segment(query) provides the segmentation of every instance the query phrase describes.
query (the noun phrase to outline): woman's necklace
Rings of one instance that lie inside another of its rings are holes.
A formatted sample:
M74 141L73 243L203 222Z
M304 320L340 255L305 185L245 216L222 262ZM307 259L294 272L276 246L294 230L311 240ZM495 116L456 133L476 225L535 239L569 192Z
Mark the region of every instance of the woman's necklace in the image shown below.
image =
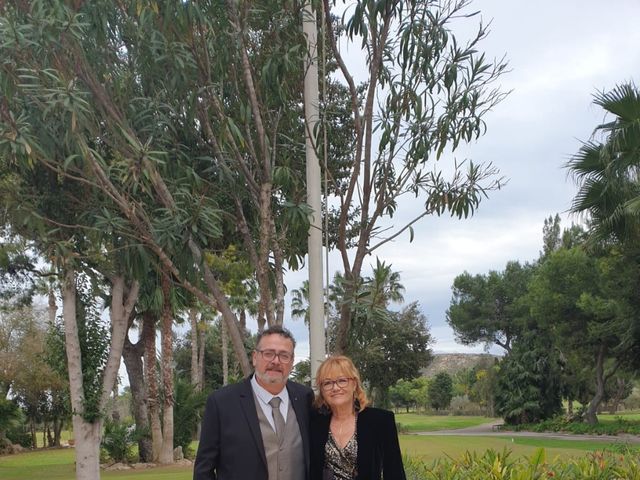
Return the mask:
M351 415L350 417L345 420L339 422L338 420L332 419L332 427L331 429L338 438L342 440L342 436L343 430L347 424L350 428L352 424L355 425L355 415ZM349 433L348 431L345 433Z

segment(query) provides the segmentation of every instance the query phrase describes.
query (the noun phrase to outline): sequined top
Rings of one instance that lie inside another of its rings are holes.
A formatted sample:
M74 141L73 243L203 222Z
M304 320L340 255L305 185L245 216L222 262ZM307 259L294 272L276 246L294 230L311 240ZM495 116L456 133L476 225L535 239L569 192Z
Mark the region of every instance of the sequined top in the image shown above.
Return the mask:
M338 445L330 431L325 447L325 462L323 480L352 480L356 478L357 472L357 452L358 448L357 441L357 436L354 430L354 434L342 450Z

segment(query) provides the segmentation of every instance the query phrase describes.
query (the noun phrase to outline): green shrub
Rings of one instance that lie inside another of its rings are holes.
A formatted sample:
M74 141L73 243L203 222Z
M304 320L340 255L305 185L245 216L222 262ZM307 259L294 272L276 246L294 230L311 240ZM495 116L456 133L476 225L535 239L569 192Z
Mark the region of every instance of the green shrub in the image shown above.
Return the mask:
M6 431L6 436L12 444L18 444L25 448L33 448L33 438L31 434L26 427L20 426L16 426L18 427L11 428Z
M500 480L531 480L553 478L561 478L565 480L586 480L640 479L640 455L636 450L627 453L601 452L594 452L578 459L557 459L548 463L544 449L539 449L529 458L512 459L510 450L499 452L488 450L481 454L468 452L459 459L440 459L430 464L406 458L405 465L407 480L483 480L487 479Z
M185 457L188 458L194 453L190 446L194 438L201 411L203 409L206 399L206 393L202 392L196 392L190 382L180 379L176 379L174 389L174 396L175 400L174 409L174 446L181 446Z
M117 422L106 420L104 434L101 446L106 452L109 458L116 462L127 462L131 454L132 448L136 440L135 435L135 431L130 423Z

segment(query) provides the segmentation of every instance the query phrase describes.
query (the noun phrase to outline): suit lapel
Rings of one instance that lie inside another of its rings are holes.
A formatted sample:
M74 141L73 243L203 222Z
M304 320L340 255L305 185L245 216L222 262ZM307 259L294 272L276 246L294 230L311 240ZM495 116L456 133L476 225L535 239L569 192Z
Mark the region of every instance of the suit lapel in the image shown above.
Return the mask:
M263 461L265 468L268 468L263 441L256 409L258 408L255 401L253 392L249 378L242 383L243 387L240 392L240 403L252 435L258 447L262 461Z

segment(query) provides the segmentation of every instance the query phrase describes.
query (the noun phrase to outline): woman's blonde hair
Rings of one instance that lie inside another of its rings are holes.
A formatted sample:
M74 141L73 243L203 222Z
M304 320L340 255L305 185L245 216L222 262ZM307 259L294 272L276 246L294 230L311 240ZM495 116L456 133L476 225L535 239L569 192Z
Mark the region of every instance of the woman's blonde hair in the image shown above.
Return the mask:
M324 380L331 378L335 379L342 376L350 378L355 382L354 403L357 401L357 409L362 410L370 403L363 389L361 379L358 371L350 358L340 355L331 356L322 362L317 371L315 380L317 388L317 392L314 403L315 408L323 408L321 407L329 408L322 395L322 390L321 385Z

